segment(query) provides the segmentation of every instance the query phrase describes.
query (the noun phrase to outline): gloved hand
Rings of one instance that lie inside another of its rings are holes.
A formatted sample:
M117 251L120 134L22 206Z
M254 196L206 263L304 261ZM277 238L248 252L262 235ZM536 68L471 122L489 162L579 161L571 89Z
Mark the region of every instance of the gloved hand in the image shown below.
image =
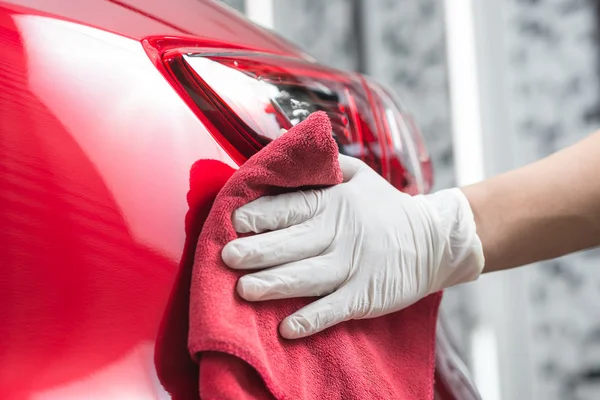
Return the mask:
M339 156L345 182L329 188L261 198L238 209L232 217L235 229L240 233L264 233L234 240L225 246L222 253L223 260L231 268L243 270L264 270L242 276L237 283L237 294L249 301L255 301L312 296L324 296L285 319L280 325L280 333L284 338L293 339L311 335L346 320L376 317L403 309L431 293L456 284L474 280L480 275L484 262L482 246L477 234L473 214L466 198L460 189L444 190L431 195L410 196L397 190L364 163L356 159Z

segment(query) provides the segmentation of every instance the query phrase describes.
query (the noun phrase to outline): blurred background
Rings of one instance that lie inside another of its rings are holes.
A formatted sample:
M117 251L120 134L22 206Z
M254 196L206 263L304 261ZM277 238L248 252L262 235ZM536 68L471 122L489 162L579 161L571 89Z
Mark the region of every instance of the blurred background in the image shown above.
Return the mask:
M471 183L536 160L574 142L598 128L600 120L600 2L592 0L308 0L282 1L266 0L227 0L229 5L302 47L321 62L338 68L363 72L392 87L415 114L427 143L435 169L436 189ZM514 271L484 276L478 282L446 290L442 311L448 318L452 332L485 400L542 399L600 399L600 251L590 251Z

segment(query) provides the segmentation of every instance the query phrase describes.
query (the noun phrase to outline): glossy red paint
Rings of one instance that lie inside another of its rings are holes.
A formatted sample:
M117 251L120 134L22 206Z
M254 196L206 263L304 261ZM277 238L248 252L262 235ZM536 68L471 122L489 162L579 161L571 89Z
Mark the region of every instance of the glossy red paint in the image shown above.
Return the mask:
M45 15L0 5L0 227L0 263L3 273L0 288L0 399L54 398L93 398L112 399L157 398L167 396L157 379L153 362L154 342L178 266L185 238L183 226L190 165L200 158L217 159L236 167L154 66L138 40Z
M166 1L162 0L0 0L0 272L0 399L170 399L157 375L154 359L156 337L169 301L185 242L184 220L188 207L186 201L190 166L199 159L215 159L235 168L235 164L156 67L141 43L146 37L167 36L191 39L205 46L244 48L297 57L307 57L289 44L211 1L189 0ZM201 199L209 206L214 190L209 189ZM169 351L163 350L161 357L169 358ZM174 351L184 352L183 342Z
M288 42L271 32L257 26L244 19L235 11L210 0L89 0L83 1L61 0L0 0L5 9L20 10L26 13L75 22L83 25L118 34L127 37L140 40L148 36L158 35L186 37L198 39L204 44L233 46L295 57L309 57Z

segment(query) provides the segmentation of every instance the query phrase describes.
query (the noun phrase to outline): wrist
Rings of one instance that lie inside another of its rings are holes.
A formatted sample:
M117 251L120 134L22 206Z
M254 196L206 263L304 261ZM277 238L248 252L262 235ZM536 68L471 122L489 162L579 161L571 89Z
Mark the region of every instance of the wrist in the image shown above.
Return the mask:
M459 284L476 280L482 272L485 263L482 243L477 233L475 217L468 199L461 189L454 188L439 191L430 195L423 196L423 200L427 203L431 218L432 232L432 241L435 245L435 255L431 269L431 293Z

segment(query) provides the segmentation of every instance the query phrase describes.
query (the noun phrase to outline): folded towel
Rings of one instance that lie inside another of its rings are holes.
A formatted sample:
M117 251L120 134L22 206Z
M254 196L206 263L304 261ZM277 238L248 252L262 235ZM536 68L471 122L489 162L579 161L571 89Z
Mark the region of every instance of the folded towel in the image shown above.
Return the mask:
M400 312L373 319L348 321L311 337L292 341L282 339L278 333L278 324L285 317L314 300L305 298L251 303L243 301L235 292L236 282L243 273L229 269L222 263L221 252L224 245L237 237L231 222L232 211L262 195L272 195L295 189L304 189L339 184L342 178L330 122L325 113L319 112L312 115L251 158L234 173L219 193L205 222L197 245L191 284L188 347L191 355L199 364L199 394L202 399L424 399L433 399L435 329L441 293L430 296Z
M187 346L187 341L189 329L189 309L190 287L196 247L201 229L209 213L216 196L235 171L231 166L216 160L205 159L195 162L190 172L190 189L187 195L188 211L185 218L185 227L186 239L180 265L161 324L156 341L154 361L161 384L169 393L173 400L189 400L198 398L198 365L190 358Z

